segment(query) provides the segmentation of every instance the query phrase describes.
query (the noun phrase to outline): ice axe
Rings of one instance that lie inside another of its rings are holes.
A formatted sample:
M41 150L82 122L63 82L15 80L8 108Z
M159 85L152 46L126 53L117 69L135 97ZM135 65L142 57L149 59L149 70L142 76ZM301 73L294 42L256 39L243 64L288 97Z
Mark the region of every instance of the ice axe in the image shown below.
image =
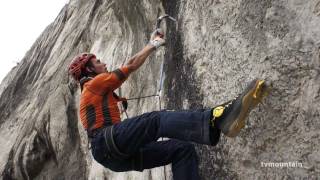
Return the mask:
M177 22L176 19L166 14L162 16L160 16L157 20L156 25L157 35L158 35L162 38L164 37L164 33L163 32L160 28L160 27L162 20L166 19L166 18L171 20L176 23ZM163 60L160 67L160 71L159 84L158 94L159 104L159 108L161 111L161 100L163 85L163 81L164 77L163 79L164 73L163 74L164 64L164 60Z

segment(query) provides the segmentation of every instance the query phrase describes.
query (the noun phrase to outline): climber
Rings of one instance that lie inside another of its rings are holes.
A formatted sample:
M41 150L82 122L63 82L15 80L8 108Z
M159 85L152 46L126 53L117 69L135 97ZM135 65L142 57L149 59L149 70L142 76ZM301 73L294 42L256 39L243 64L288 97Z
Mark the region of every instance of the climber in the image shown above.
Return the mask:
M77 56L70 64L68 70L70 75L79 83L81 88L80 107L80 120L88 135L91 145L91 151L94 159L105 167L117 172L129 171L133 170L138 171L166 165L172 163L173 179L177 180L200 179L198 168L198 161L196 152L194 146L191 142L215 146L219 141L221 132L228 137L236 137L245 125L246 118L251 110L256 107L265 95L267 88L265 81L261 80L253 80L240 95L232 100L214 107L210 108L195 110L171 111L165 110L149 112L144 114L121 121L119 109L117 105L119 101L125 101L125 99L117 96L113 91L121 86L124 81L145 62L148 56L158 48L165 44L163 33L159 33L160 29L152 33L149 43L141 51L136 54L123 66L109 73L106 68L106 64L99 60L94 54L84 53ZM172 139L162 141L156 141L161 137L167 137Z

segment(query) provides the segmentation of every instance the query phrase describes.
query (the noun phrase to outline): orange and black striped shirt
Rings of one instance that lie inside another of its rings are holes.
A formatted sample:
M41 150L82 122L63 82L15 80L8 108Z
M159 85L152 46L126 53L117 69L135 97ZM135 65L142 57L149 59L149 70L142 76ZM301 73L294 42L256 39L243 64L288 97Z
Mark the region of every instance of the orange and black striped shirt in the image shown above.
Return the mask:
M87 82L83 85L83 89L81 94L80 103L80 117L82 125L85 129L90 131L104 126L108 126L117 123L121 122L120 116L120 112L117 104L119 100L114 95L113 91L121 86L122 83L128 78L129 72L129 68L125 66L110 72L102 73L96 76L91 80Z

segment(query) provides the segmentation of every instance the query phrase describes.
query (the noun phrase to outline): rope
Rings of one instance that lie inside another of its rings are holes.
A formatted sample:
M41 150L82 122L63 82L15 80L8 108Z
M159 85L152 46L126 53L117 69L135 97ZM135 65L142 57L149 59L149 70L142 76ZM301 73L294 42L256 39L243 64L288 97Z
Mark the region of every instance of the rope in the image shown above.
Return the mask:
M145 96L130 98L126 99L128 101L133 100L137 100L150 97L156 97L156 96L160 97L160 95L157 94Z

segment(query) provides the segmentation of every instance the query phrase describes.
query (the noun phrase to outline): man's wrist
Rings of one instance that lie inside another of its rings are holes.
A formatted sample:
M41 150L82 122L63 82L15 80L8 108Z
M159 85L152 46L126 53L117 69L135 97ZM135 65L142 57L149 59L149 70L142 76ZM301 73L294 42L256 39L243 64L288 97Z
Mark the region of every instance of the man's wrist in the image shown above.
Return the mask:
M156 47L152 45L149 43L145 46L152 50L156 50Z
M155 49L159 48L162 44L163 43L157 40L151 40L150 42L149 40L149 45L153 46Z

